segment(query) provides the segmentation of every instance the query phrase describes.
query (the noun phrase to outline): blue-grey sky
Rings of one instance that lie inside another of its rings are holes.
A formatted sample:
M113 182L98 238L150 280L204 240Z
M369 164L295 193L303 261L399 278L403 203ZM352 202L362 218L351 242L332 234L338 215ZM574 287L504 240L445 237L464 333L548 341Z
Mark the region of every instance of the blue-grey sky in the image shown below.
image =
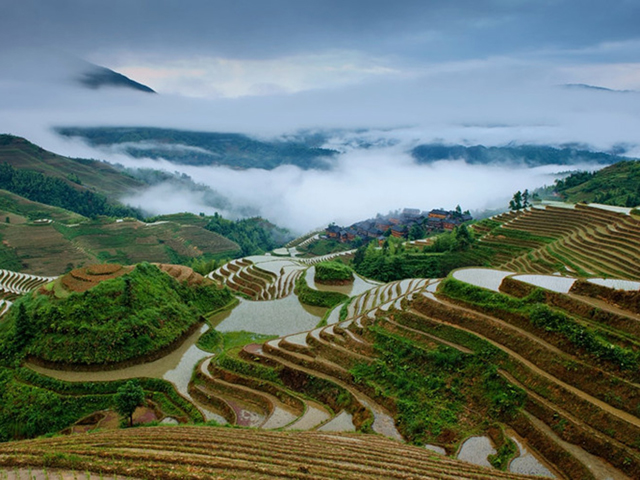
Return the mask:
M524 168L468 166L461 162L417 166L407 153L416 144L432 142L493 145L520 144L561 145L571 143L602 151L625 149L628 155L640 157L640 0L253 0L38 0L0 0L0 132L15 133L58 153L185 172L229 197L235 205L247 206L280 223L297 230L325 225L332 220L344 225L378 213L407 206L426 209L435 207L480 209L505 206L514 191L552 182L554 167L538 171ZM335 133L328 146L343 151L331 172L319 172L283 167L269 171L241 171L224 168L182 167L150 160L134 160L116 151L98 151L83 144L59 138L50 127L66 125L137 125L234 132L273 137L318 127ZM80 59L109 67L155 89L160 96L115 89L83 90L75 81L87 66ZM159 187L128 200L162 214L176 210L209 211L193 193ZM565 84L586 84L614 90L566 88ZM352 148L363 142L387 147L364 149Z
M568 82L602 83L611 88L634 88L640 84L637 71L631 72L629 65L640 61L640 3L636 0L399 0L327 0L311 1L289 0L191 0L184 1L166 0L3 0L0 4L0 49L9 50L24 47L57 49L125 72L161 91L198 96L235 96L295 91L355 83L383 75L413 75L422 70L461 62L484 61L499 58L573 68L576 74L566 75ZM606 73L609 64L624 65L624 69Z

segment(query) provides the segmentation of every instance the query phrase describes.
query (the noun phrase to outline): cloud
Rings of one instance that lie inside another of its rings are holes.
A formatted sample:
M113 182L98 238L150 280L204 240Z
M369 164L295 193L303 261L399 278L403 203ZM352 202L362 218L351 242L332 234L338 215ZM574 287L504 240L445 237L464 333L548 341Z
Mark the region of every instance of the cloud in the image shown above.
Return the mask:
M565 83L581 83L640 90L637 62L584 62L571 53L530 55L483 54L474 56L467 53L441 60L423 57L414 63L413 46L442 41L447 35L434 26L421 35L414 23L394 41L390 32L400 33L394 13L387 24L377 12L372 20L380 26L380 42L376 50L362 45L370 32L361 32L350 45L345 32L337 32L338 41L321 41L323 48L279 49L268 53L248 50L242 54L207 52L186 48L182 57L173 50L159 57L137 50L118 57L116 45L104 55L113 55L152 82L164 82L168 91L206 95L200 99L177 94L146 95L122 90L83 91L72 81L87 64L14 51L0 51L1 64L13 67L0 71L0 131L21 135L53 152L78 157L105 159L112 162L181 171L222 193L236 207L225 212L232 216L248 209L297 230L319 226L334 221L345 223L405 206L423 208L463 206L472 210L504 205L514 191L551 182L551 170L471 166L458 162L416 166L407 153L416 144L433 142L494 145L525 143L557 145L576 142L597 150L608 150L623 145L635 152L640 151L640 95L557 87ZM329 146L343 152L332 171L303 171L291 166L268 171L177 166L160 161L128 158L123 152L99 150L58 136L51 129L56 126L152 126L204 131L237 132L263 138L290 136L303 129L333 131ZM162 185L127 199L159 212L182 209L209 212L203 194ZM460 21L475 31L489 28L483 18L464 15L454 21L444 2L431 12L430 24L453 25ZM514 21L493 1L499 15L496 21L508 32ZM332 26L319 27L315 19L309 30L328 33ZM259 27L251 42L259 42L264 31ZM521 8L539 9L530 2L521 2ZM129 20L124 20L123 29L130 29ZM145 80L128 71L135 81ZM169 7L161 2L160 11Z
M384 60L368 57L356 51L331 51L322 53L300 55L270 59L240 59L217 57L202 57L173 59L149 60L142 58L129 58L117 69L122 73L149 85L161 93L178 94L195 97L228 97L232 98L249 95L263 95L286 94L321 88L332 88L359 83L371 77L397 75L401 72L388 65Z
M241 171L223 167L202 167L180 166L180 170L216 190L230 200L231 204L248 208L298 233L325 226L333 221L341 225L348 225L371 216L404 207L427 209L441 207L452 209L459 204L462 208L477 211L506 208L508 201L516 190L532 189L545 184L552 184L557 172L567 167L548 166L530 169L522 166L491 166L469 165L462 161L442 161L427 165L417 165L410 156L396 147L369 150L354 150L339 156L332 171L302 170L294 166L283 166L270 171L254 169ZM202 211L210 213L200 200L186 192L161 190L128 197L127 202L157 213L168 213L182 207L194 212ZM156 161L155 165L170 169L176 168L171 164ZM138 162L130 161L130 166Z

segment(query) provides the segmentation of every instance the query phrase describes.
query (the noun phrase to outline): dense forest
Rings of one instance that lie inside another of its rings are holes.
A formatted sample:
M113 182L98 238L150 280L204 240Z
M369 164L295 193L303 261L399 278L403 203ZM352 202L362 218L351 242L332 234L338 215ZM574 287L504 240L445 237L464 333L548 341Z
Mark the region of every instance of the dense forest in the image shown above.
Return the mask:
M5 163L0 165L0 188L34 201L66 209L87 217L94 217L101 215L116 217L127 217L142 218L141 212L137 209L110 202L103 195L86 190L75 189L62 179L48 176L29 170L17 169Z
M209 221L205 228L221 235L237 243L241 248L241 256L245 256L261 254L279 247L287 241L292 239L289 232L261 218L257 217L232 221L224 218L217 213L210 217L206 217Z

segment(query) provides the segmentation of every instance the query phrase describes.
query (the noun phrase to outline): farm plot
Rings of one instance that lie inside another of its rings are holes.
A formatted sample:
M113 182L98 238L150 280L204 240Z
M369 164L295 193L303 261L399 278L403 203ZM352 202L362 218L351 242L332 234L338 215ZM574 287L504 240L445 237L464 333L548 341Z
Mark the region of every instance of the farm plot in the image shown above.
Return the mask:
M87 471L105 476L180 479L228 478L230 474L237 478L256 479L294 478L341 479L419 478L475 480L535 478L486 469L443 457L423 448L414 447L380 437L317 432L273 432L203 427L157 427L17 442L0 445L0 464L7 470L15 466L41 468L46 464L47 468L74 468L78 471Z

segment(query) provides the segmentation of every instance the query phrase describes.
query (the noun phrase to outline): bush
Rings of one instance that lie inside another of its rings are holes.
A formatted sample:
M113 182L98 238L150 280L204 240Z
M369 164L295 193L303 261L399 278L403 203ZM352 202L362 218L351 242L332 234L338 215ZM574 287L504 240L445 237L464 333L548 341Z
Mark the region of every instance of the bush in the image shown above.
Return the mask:
M322 262L316 265L315 266L315 281L321 283L345 283L352 282L354 278L352 269L348 266L339 261L333 261L329 262Z

